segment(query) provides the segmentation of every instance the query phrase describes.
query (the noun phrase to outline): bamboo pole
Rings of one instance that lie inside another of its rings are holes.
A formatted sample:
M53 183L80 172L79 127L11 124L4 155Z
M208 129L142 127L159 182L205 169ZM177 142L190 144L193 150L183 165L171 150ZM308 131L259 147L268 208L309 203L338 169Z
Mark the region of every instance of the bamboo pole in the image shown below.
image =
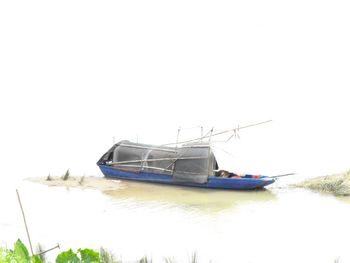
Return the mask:
M157 150L161 151L177 153L176 149L175 149L172 147L168 147L168 149L167 149L160 147L147 145L147 146L140 145L134 144L136 145L127 144L123 144L123 143L118 146L120 146L132 148L144 149L153 150Z
M41 252L38 254L36 255L40 256L44 254L57 248L60 249L60 247L58 243L56 246Z
M142 169L141 170L147 169L151 169L163 171L167 172L171 172L173 171L165 168L164 168L149 166L143 166ZM132 165L122 164L118 164L120 165L115 165L119 168L141 168L139 165Z
M201 137L200 141L202 144L203 136L203 126L201 126Z
M203 157L185 157L179 158L175 157L171 158L167 158L149 159L133 160L127 161L113 162L110 164L114 165L125 164L132 163L147 162L164 161L182 160L202 159L208 158L205 156L201 156Z
M178 129L176 141L176 150L178 146L179 134L180 136L181 127L178 128Z
M211 137L235 131L247 128L264 124L273 121L271 120L267 120L262 122L251 124L237 128L227 130L220 132L219 132L212 134L207 135L202 137L189 140L178 142L177 143L180 144L192 142L199 141L202 139L211 138ZM176 143L168 143L170 144L165 144L161 146L163 146L172 145Z
M24 212L21 201L18 189L16 189L18 199L22 213L23 218L26 230L27 235L29 242L31 252L32 256L34 255L31 241L28 228Z
M288 173L287 174L283 174L272 176L269 177L273 178L277 178L287 176L293 175L296 173Z

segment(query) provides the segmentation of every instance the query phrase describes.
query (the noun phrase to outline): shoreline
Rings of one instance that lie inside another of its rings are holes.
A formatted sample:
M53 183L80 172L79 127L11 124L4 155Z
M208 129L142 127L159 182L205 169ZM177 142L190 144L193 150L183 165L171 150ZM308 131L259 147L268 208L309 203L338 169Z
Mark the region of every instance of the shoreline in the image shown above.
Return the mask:
M323 193L333 194L335 196L350 196L350 170L343 173L331 175L321 176L314 178L292 185L292 186L300 188L304 188Z
M51 176L47 177L31 177L24 179L33 183L37 183L53 187L71 187L85 189L89 188L90 189L97 189L103 191L114 190L123 188L120 183L120 181L111 179L106 181L104 177L84 176L69 176L66 180L61 176Z

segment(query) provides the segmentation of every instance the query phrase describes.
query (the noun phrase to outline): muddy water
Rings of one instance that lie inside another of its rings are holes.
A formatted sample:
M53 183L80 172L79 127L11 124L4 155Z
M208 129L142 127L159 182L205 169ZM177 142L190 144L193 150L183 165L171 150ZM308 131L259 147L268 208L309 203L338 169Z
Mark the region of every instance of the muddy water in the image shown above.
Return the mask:
M350 235L349 221L350 217L350 199L323 195L300 189L295 189L276 184L264 191L243 192L239 191L218 191L148 184L98 178L85 178L81 185L78 180L49 182L49 187L43 179L27 180L9 185L2 184L1 193L0 242L10 245L19 237L27 243L24 228L14 189L18 188L21 194L32 238L34 244L41 243L47 248L59 243L62 249L84 247L98 248L102 245L126 262L133 262L147 254L154 262L164 262L165 257L171 257L180 262L188 262L192 253L196 252L199 262L332 262L339 257L341 262L348 262L350 255L347 239ZM53 252L51 257L57 253Z

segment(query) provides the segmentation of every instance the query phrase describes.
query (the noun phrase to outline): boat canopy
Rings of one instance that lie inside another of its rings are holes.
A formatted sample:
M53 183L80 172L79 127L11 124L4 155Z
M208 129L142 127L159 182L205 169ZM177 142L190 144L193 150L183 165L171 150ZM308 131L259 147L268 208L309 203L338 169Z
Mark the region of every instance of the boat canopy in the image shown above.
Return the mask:
M214 175L214 170L218 169L217 161L209 145L200 143L193 143L185 145L181 147L159 146L145 144L135 143L128 141L121 141L113 146L107 153L103 155L97 164L105 164L110 165L117 169L129 172L142 172L168 175L172 175L175 181L199 183L206 183L208 180L208 176Z

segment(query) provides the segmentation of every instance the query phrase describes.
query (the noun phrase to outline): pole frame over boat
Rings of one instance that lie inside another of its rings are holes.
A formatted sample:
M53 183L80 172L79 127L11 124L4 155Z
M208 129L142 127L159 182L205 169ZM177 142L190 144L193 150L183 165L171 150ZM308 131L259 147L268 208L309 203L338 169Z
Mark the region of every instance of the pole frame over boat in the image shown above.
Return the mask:
M200 137L189 140L180 141L179 136L181 128L178 129L175 143L170 143L157 146L126 141L121 141L113 145L113 147L103 155L97 163L104 175L108 177L141 181L208 188L225 189L254 189L261 188L269 184L273 183L276 179L272 177L251 175L237 176L233 173L228 176L222 175L222 170L218 172L218 166L213 152L211 146L213 137L229 133L233 133L225 142L229 141L233 136L237 137L239 130L267 123L272 120L256 123L219 132L215 132L213 127L207 133L203 135L203 127L201 127L201 132ZM229 173L227 170L223 172Z
M240 130L256 126L260 125L265 124L272 121L273 120L269 120L261 122L260 122L247 125L244 126L231 129L222 131L221 132L213 133L213 128L205 135L200 137L188 140L182 141L179 142L177 137L177 141L174 143L163 144L162 146L165 146L183 144L193 142L199 142L204 140L202 139L209 139L209 144L210 142L212 137L220 135L227 133L233 132L233 135L237 134ZM228 140L232 138L232 136L230 136Z

